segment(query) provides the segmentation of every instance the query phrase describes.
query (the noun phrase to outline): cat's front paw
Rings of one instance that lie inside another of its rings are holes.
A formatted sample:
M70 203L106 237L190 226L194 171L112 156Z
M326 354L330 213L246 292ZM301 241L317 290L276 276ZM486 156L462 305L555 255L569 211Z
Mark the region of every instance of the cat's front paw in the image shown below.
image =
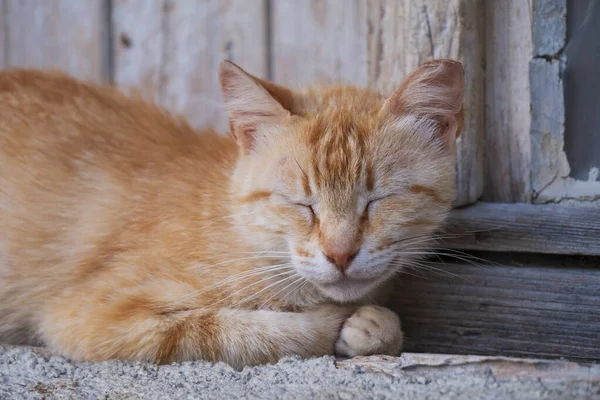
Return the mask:
M400 352L403 342L403 335L400 324L400 320L396 314L387 308L369 305L361 307L352 314L345 322L340 332L340 335L335 345L335 353L338 355L352 357L362 355L362 356L379 354L392 355L396 355Z

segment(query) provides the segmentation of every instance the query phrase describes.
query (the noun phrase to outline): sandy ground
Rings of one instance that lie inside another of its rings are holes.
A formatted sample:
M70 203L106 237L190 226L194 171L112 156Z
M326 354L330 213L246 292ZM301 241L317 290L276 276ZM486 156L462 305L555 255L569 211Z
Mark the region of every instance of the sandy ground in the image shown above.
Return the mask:
M225 365L194 362L162 366L114 361L99 363L74 363L36 348L0 346L0 399L434 399L587 399L600 398L600 365L585 365L563 362L556 363L457 356L404 355L400 358L367 358L337 362L331 357L303 360L292 358L282 360L276 365L262 366L236 371Z

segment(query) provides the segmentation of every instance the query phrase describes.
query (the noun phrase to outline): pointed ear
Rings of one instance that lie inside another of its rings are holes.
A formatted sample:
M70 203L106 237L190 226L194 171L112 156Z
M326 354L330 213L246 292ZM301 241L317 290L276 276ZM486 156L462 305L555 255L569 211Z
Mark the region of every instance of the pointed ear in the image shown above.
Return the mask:
M275 124L283 120L291 114L284 106L273 97L268 88L263 85L263 81L252 76L230 61L225 60L220 64L219 73L219 79L222 93L226 107L229 113L231 133L236 140L239 146L245 150L250 150L254 145L257 139L257 130L260 125ZM280 88L273 84L271 90L276 92Z
M439 137L450 147L454 147L454 141L461 134L463 122L464 70L461 62L447 59L436 59L425 63L410 73L387 100L384 107L386 112L394 116L411 115L423 117L435 122L438 130L435 134Z

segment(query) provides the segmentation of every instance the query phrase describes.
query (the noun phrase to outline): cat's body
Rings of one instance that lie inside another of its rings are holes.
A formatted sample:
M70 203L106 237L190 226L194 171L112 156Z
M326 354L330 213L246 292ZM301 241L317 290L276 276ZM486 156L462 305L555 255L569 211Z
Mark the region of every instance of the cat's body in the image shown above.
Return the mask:
M254 79L227 62L221 69L221 82L231 117L234 140L209 131L199 133L154 106L116 93L113 89L84 84L60 74L19 70L0 72L0 340L14 342L40 342L71 358L93 360L116 358L163 362L193 359L222 360L237 366L275 361L286 353L307 356L338 353L350 355L399 351L402 339L398 318L387 309L357 305L372 303L396 269L385 266L399 262L393 255L402 239L429 235L441 224L455 194L452 147L442 134L437 145L431 132L397 138L381 109L395 105L376 94L353 88L338 87L294 94L282 88ZM436 124L424 125L395 118L394 123L409 130L436 129ZM448 125L455 135L460 104L451 104ZM377 208L369 216L371 194L379 190ZM381 144L371 136L382 129ZM459 64L446 61L439 65L454 67ZM446 103L457 102L463 91L458 94ZM405 212L390 216L400 206Z

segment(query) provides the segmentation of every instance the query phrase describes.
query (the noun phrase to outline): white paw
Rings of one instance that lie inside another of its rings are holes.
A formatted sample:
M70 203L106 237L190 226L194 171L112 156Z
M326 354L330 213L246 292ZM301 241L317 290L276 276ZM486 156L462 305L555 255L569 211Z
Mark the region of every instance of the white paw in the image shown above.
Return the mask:
M396 314L387 308L376 306L364 306L360 308L346 320L340 332L340 335L335 345L335 351L336 355L352 357L380 354L389 355L396 355L400 352L403 342L403 335L400 324L400 320Z

